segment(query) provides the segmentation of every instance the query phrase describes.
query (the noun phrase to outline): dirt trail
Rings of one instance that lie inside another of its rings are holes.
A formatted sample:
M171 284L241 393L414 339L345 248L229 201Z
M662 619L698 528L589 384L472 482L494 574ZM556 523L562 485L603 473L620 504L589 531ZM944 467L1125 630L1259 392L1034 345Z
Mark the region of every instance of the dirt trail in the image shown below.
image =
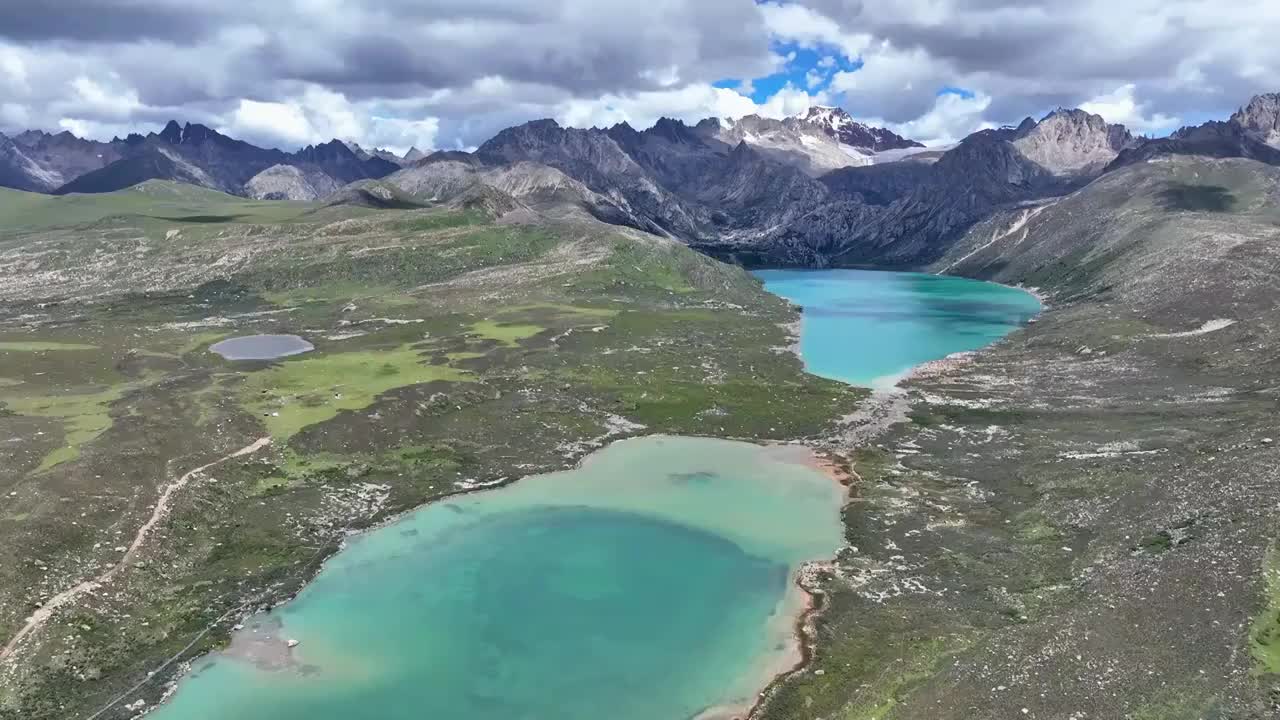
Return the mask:
M251 444L218 459L189 471L164 488L149 519L140 527L132 542L120 560L100 574L54 596L28 618L24 625L0 651L0 662L7 661L14 653L21 642L47 622L58 609L73 602L82 595L92 591L111 580L134 559L151 531L167 515L172 497L196 475L228 460L253 453L270 444L271 437L263 437Z

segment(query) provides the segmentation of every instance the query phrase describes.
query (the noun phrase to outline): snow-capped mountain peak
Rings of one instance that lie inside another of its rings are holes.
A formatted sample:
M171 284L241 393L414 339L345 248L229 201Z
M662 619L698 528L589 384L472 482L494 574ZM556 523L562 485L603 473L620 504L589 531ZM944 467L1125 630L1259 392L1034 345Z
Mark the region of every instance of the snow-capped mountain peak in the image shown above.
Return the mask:
M842 108L829 106L811 106L808 110L797 117L802 120L819 126L833 134L837 133L842 128L855 124L851 116Z
M921 143L902 137L886 129L869 126L854 120L843 108L826 106L811 106L806 112L796 116L798 120L816 126L842 144L875 152L886 150L924 147Z

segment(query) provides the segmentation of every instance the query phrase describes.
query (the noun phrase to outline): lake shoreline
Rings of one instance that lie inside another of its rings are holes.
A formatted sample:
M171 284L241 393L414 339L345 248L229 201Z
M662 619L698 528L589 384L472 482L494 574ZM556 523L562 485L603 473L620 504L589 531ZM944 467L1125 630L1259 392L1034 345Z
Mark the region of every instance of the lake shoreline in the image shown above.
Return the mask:
M146 716L159 709L179 691L183 682L199 674L209 660L227 656L265 669L288 671L301 665L295 652L308 644L293 640L278 621L264 615L297 600L340 553L348 550L352 541L404 521L408 517L438 503L481 492L503 489L531 478L581 470L606 449L625 441L656 438L695 439L740 443L758 448L770 461L801 466L821 474L839 488L839 513L847 503L851 477L841 460L828 451L803 441L770 441L762 439L639 433L612 438L566 463L561 469L511 477L458 490L388 516L374 524L348 533L313 565L306 579L289 592L272 595L214 624L229 627L229 642L220 649L183 660L176 675L166 682L161 702L144 709ZM778 622L789 625L786 651L768 650L761 654L762 664L748 676L760 678L748 701L713 706L696 717L705 720L728 720L752 713L763 695L777 683L808 665L811 652L810 626L821 602L811 590L814 567L828 567L830 559L803 561L789 572L788 590L777 602Z
M763 269L752 272L766 290L783 300L800 316L781 326L787 334L787 344L776 349L796 357L809 374L873 390L887 390L898 386L917 366L956 352L980 350L1027 325L1047 309L1044 294L1037 289L948 275L920 272L898 273L843 268L814 270Z

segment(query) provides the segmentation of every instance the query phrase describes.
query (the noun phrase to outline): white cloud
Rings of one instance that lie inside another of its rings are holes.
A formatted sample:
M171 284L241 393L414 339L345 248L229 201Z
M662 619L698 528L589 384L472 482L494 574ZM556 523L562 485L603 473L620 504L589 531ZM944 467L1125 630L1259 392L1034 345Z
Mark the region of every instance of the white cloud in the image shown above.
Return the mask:
M263 142L288 147L322 143L335 138L357 142L366 147L381 147L402 153L412 146L425 150L434 149L439 128L438 119L433 117L414 119L380 114L377 108L367 103L351 103L344 95L316 86L308 86L302 94L279 102L269 102L241 99L238 106L220 129L229 135L259 139Z
M983 119L983 114L991 104L993 98L981 94L965 97L951 92L936 96L933 107L919 118L901 123L886 122L874 118L867 120L873 124L882 124L900 135L919 141L930 147L951 145L974 131L995 126L992 122Z
M247 135L272 137L292 145L308 144L315 137L314 130L302 109L298 105L285 102L263 102L245 99L241 99L224 132L237 135Z
M28 83L28 73L26 64L18 51L11 47L0 46L0 78L12 93L25 93L30 91Z
M853 108L856 114L875 114L895 122L903 122L921 116L933 107L937 91L956 82L955 74L920 48L901 49L886 41L879 41L868 48L862 56L863 65L857 71L838 71L832 76L831 89L845 94L847 104Z
M626 117L639 126L655 117L772 113L781 103L801 104L795 89L757 107L749 80L783 69L796 46L817 52L823 76L862 60L860 71L836 73L834 85L799 78L799 93L830 95L860 117L878 117L900 126L939 127L939 113L954 109L934 96L944 86L964 87L992 100L972 124L1012 122L1062 106L1088 105L1143 132L1159 132L1176 117L1224 116L1255 93L1280 90L1280 3L1270 0L1211 3L1200 0L779 0L551 0L535 5L523 0L282 0L272 3L177 3L172 0L103 1L114 11L94 13L84 22L9 23L0 40L0 129L73 127L99 133L150 127L170 118L230 128L236 119L260 133L244 139L292 146L323 133L357 133L360 144L430 138L439 146L476 145L503 127L539 117L581 117L583 124ZM43 0L44 17L85 16L83 0ZM735 97L710 87L724 79L746 80ZM312 87L336 94L341 100L319 96ZM242 111L242 101L267 104ZM950 120L945 134L959 131Z
M76 94L75 103L76 109L83 113L88 113L114 119L126 119L143 106L135 89L118 86L119 80L118 76L111 79L118 85L110 89L84 75L75 78L71 84Z
M69 131L78 137L85 138L91 138L105 141L117 137L123 138L132 133L139 133L158 132L162 126L154 123L142 123L128 120L104 122L90 119L71 117L62 117L57 124L58 129Z
M1088 101L1080 104L1080 109L1099 115L1111 123L1119 123L1136 132L1147 133L1165 132L1176 128L1179 124L1179 118L1161 113L1145 114L1143 106L1135 99L1135 85L1131 83L1122 86L1109 93L1095 97Z
M856 58L871 41L871 37L864 33L845 32L838 23L829 17L802 5L793 3L767 2L759 5L766 28L775 38L796 43L806 48L831 47L838 48L847 58Z
M439 131L439 118L431 117L420 120L373 116L367 133L362 144L371 147L390 149L398 154L404 154L411 146L423 151L429 151L436 148Z
M736 90L696 83L678 89L619 95L608 95L602 98L570 100L560 105L555 114L558 121L566 125L580 127L605 127L624 121L636 128L647 128L664 115L691 123L708 117L737 118L753 114L774 118L780 118L801 113L813 105L826 104L831 100L825 92L811 93L788 84L759 104Z

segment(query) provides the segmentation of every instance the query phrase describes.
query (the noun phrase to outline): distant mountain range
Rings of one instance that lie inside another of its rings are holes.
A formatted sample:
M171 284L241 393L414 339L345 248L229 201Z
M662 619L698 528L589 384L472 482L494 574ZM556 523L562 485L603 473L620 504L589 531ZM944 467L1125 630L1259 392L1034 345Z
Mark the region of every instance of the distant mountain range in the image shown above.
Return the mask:
M380 178L428 157L415 147L401 157L385 149L366 150L357 144L335 140L291 153L259 147L228 137L204 125L171 121L160 132L103 142L81 139L66 131L55 134L30 130L9 138L0 133L0 186L53 194L109 192L149 179L167 179L191 183L235 194L274 199L314 200L351 181ZM698 140L731 145L744 141L780 162L798 165L814 176L832 169L873 163L878 151L924 147L883 129L861 125L839 108L816 108L804 116L779 120L750 116L737 121L707 120L697 125ZM663 120L651 131L673 131L675 121ZM627 132L625 124L614 129L615 135Z
M679 239L710 254L751 264L918 266L936 259L967 229L998 210L1075 190L1114 168L1171 154L1247 157L1280 166L1280 94L1256 96L1228 120L1181 129L1166 139L1145 139L1080 109L1060 109L1014 126L976 132L951 148L932 150L889 131L858 123L841 109L820 107L783 120L749 116L736 120L707 119L693 125L665 118L643 131L622 123L609 128L564 128L552 120L537 120L501 131L474 152L410 152L404 156L335 141L289 153L253 146L200 125L169 123L162 132L103 143L34 131L0 139L0 185L39 192L107 192L155 178L182 181L256 198L361 202L451 202L469 198L505 209L524 208L557 217L588 217Z
M250 195L264 183L250 183L258 174L278 166L294 168L320 187L337 187L356 180L382 177L400 168L402 161L381 150L369 153L336 140L320 145L308 146L294 153L262 148L228 137L204 125L171 121L159 132L102 142L81 139L66 131L55 134L29 130L10 138L0 135L0 186L53 194L110 192L150 179L166 179L187 182L235 194Z

